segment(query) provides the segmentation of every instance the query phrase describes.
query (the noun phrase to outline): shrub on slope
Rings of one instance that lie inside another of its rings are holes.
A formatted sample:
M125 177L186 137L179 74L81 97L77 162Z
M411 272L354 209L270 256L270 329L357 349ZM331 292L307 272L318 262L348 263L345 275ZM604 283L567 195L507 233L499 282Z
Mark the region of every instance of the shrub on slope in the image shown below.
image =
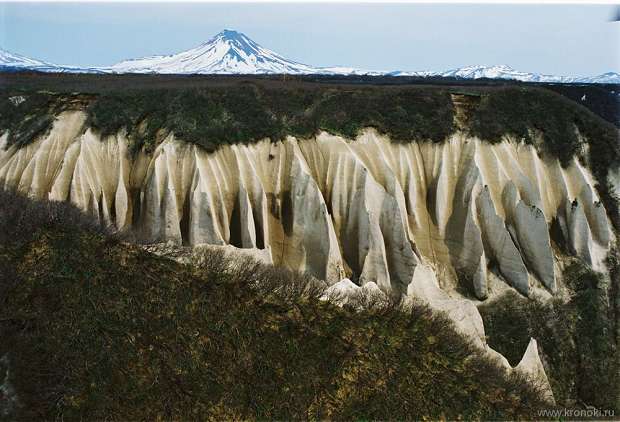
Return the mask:
M23 146L28 144L51 128L56 110L56 97L46 94L36 94L21 96L10 96L7 94L0 96L0 134L5 131L8 131L8 145L15 144L19 146Z
M507 419L535 417L536 408L546 407L538 390L517 374L509 376L477 353L446 319L418 306L407 312L396 306L379 306L360 311L322 301L306 289L308 280L301 275L248 262L234 264L217 254L207 254L200 267L185 266L110 238L83 222L69 205L30 202L4 192L0 196L0 255L2 295L0 301L0 380L14 388L17 399L10 408L8 395L0 395L0 406L5 418L22 420L41 419L135 420L142 419L352 419L490 418Z
M612 274L612 285L608 284L602 276L576 260L563 271L564 282L573 292L567 303L558 298L545 303L536 300L526 299L515 293L509 293L492 302L486 303L479 307L490 346L504 355L513 364L518 363L531 336L539 340L539 349L548 365L547 373L557 402L567 407L589 405L602 409L620 410L620 353L618 349L616 331L617 317L614 300L617 300L618 277Z

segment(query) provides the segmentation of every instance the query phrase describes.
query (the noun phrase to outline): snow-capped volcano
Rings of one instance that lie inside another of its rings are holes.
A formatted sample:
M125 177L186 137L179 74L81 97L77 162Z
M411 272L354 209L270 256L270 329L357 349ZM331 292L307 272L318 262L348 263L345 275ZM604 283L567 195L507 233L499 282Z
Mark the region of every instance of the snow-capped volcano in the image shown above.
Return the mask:
M619 83L620 75L612 72L592 77L572 77L545 75L518 71L506 65L486 66L469 66L441 72L425 71L404 72L398 71L394 72L372 71L348 67L315 67L293 61L259 45L244 34L233 30L224 30L208 41L195 48L171 55L154 56L123 61L103 70L118 73L198 74L322 74L414 76L424 77L435 76L471 79L487 78L496 79L510 79L533 82L572 83Z
M106 69L116 73L152 73L175 74L301 74L320 73L319 69L289 60L268 49L262 47L243 34L232 30L224 30L216 35L211 39L195 48L171 55L163 56L154 56L123 61Z

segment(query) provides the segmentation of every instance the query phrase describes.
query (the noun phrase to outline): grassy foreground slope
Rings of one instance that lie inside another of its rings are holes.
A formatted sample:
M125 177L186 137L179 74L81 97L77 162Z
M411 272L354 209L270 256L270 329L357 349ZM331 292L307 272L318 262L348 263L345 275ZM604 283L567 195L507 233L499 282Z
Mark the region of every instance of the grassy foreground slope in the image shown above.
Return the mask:
M0 193L0 418L13 420L52 419L120 420L263 419L414 419L429 418L502 419L535 418L537 409L548 407L537 390L518 375L508 375L478 354L447 320L418 305L407 311L391 304L360 311L319 300L317 294L307 290L308 280L300 275L247 262L231 263L218 254L207 254L198 266L186 266L148 253L107 236L75 209L66 204L33 202L12 194Z

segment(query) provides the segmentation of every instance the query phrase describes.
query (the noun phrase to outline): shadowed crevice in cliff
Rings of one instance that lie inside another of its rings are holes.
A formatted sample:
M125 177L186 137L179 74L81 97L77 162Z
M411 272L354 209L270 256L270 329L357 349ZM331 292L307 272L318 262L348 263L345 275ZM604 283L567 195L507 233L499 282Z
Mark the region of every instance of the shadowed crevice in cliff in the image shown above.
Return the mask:
M241 213L240 209L241 207L240 200L238 197L234 204L229 223L230 237L229 244L238 248L243 248L249 246L244 246L243 242L242 235L243 226L245 222L241 218Z
M273 217L281 223L282 229L287 236L292 235L294 216L293 204L290 190L286 190L276 194L270 192L266 194L268 205L268 210Z
M131 203L131 227L135 228L139 227L141 214L142 210L141 208L142 204L142 199L141 201L142 195L141 188L132 187L129 191L129 198L131 198L130 205Z
M435 177L428 186L426 192L426 206L429 211L429 216L432 222L436 226L438 226L437 213L436 207L439 206L438 202L437 193L438 181L439 183L438 177Z
M293 193L289 190L282 192L280 199L279 218L282 223L282 225L284 232L287 237L291 237L293 234L293 228L295 215L294 214L293 198L292 197Z
M190 219L191 219L190 215L191 199L189 194L185 194L185 199L182 206L182 211L181 218L179 222L179 225L182 242L182 245L190 245L190 226L191 224Z
M569 246L568 241L565 237L558 217L552 219L552 222L550 226L550 239L559 250L564 254L569 255Z
M355 220L348 220L350 221L346 228L343 227L339 236L340 239L348 239L348 242L340 242L343 260L351 273L349 277L354 283L359 284L359 279L362 272L362 266L360 266L361 259L360 254L360 248L359 229Z
M256 248L260 249L264 249L265 248L265 244L264 233L265 229L262 225L261 222L258 218L254 217L253 221L255 233L256 233ZM256 216L256 213L252 214Z
M104 206L103 201L101 195L97 201L96 199L96 208L97 206L96 215L98 220L102 222L106 220L104 213Z

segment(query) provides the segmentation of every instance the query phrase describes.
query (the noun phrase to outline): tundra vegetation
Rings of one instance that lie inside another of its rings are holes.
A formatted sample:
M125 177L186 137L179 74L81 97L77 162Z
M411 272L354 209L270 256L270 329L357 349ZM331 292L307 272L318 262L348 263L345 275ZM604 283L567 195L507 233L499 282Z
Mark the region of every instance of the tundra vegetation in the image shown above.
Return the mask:
M482 355L467 339L457 333L449 320L418 304L406 309L393 302L379 302L359 309L354 303L341 307L320 298L321 289L312 285L306 276L248 261L232 262L218 253L206 253L196 265L185 265L154 255L111 236L69 204L33 201L4 191L0 195L0 347L1 366L0 417L10 420L57 419L123 420L254 419L424 419L536 419L538 409L549 408L539 388L516 371L509 374Z

